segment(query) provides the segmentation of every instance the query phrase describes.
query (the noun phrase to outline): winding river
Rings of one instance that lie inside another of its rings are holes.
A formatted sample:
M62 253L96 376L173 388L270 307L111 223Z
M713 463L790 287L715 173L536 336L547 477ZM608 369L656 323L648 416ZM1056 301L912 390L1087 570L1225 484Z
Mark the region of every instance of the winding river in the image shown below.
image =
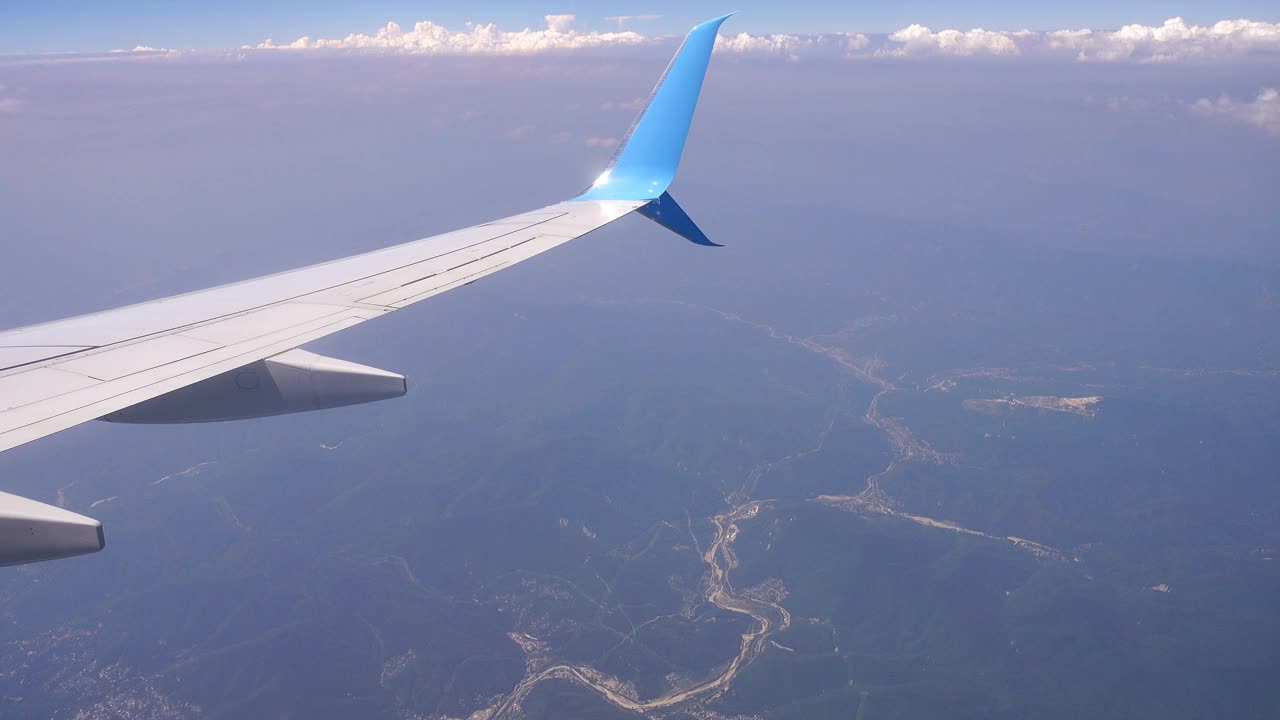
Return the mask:
M554 665L530 674L492 711L486 720L507 720L518 717L522 701L537 684L550 678L576 682L593 690L618 707L637 712L667 709L698 699L708 699L725 690L741 669L760 655L769 636L788 627L791 621L790 613L779 604L748 597L735 591L729 575L739 563L732 547L739 531L738 523L755 518L767 501L747 501L711 518L716 530L714 540L701 556L708 567L704 588L706 601L724 610L749 616L755 621L752 631L742 635L738 652L715 677L690 687L675 690L652 700L639 700L625 693L621 683L588 666Z

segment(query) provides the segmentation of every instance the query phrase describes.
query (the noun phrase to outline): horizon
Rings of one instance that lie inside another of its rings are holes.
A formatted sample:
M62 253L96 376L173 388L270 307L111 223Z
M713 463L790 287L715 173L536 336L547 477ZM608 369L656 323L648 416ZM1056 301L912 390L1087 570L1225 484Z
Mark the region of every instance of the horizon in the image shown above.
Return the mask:
M504 32L538 31L547 27L549 17L571 17L579 34L634 33L649 37L680 35L696 23L729 10L736 13L731 34L809 36L836 33L859 33L874 36L889 35L917 24L938 31L979 29L1003 33L1025 30L1044 32L1071 30L1117 31L1130 25L1156 28L1177 17L1190 26L1209 26L1221 21L1248 20L1265 23L1280 23L1280 10L1264 2L1245 0L1209 4L1185 2L1152 3L1141 0L1117 3L1088 2L1073 4L1069 11L1011 2L995 2L984 9L959 11L947 4L926 0L849 11L835 10L817 2L792 5L784 12L760 2L740 2L722 10L692 10L686 5L658 2L641 13L572 4L535 10L522 3L490 3L484 11L419 8L415 3L383 2L350 9L331 2L312 3L304 10L277 2L223 4L216 10L171 7L146 0L103 6L90 3L9 3L0 22L0 56L57 53L100 53L139 47L208 50L226 50L259 44L269 37L286 44L302 37L338 39L353 35L371 35L393 22L406 29L424 21L458 32L489 24Z

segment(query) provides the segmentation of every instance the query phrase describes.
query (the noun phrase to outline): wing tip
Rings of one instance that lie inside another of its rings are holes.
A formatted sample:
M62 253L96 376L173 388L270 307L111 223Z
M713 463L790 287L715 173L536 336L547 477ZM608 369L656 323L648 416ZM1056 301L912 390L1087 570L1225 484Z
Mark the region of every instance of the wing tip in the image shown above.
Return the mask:
M735 10L720 16L702 22L694 26L693 30L708 26L714 26L717 28L727 20L740 12Z
M735 13L730 13L701 23L690 30L631 129L606 168L589 187L574 200L626 200L649 201L657 199L667 190L675 176L703 82L714 48L720 25Z

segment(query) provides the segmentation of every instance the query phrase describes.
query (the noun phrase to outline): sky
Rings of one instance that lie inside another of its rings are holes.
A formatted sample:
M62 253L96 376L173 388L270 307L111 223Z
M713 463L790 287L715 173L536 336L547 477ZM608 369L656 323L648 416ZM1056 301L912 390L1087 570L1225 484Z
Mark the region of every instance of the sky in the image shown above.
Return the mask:
M918 3L824 19L821 6L738 4L710 69L672 194L721 248L695 247L641 217L630 217L489 279L327 338L310 350L407 374L415 388L407 400L293 418L231 424L145 428L89 423L0 455L2 489L50 503L65 489L68 508L103 519L110 544L103 554L51 566L71 590L164 582L158 602L197 595L229 562L191 509L188 467L238 457L210 486L233 486L262 519L285 517L284 534L324 518L305 503L308 467L325 467L331 478L368 471L316 448L351 438L372 438L361 457L405 458L404 448L455 416L488 419L487 408L537 417L539 400L580 383L553 375L512 412L507 388L558 364L556 338L577 334L575 309L679 302L729 310L800 334L837 332L848 308L829 301L835 286L867 308L908 296L891 282L950 288L965 298L1008 297L1032 309L1039 302L1097 308L1096 287L1169 278L1160 295L1126 294L1144 313L1097 313L1110 345L1060 348L1063 354L1106 361L1158 331L1125 325L1124 318L1158 316L1164 297L1187 303L1180 276L1230 302L1239 267L1273 276L1280 262L1280 16L1257 3L1065 3L1052 11L1011 3ZM661 18L608 27L604 15L635 13L634 6L497 6L485 16L509 33L474 31L447 8L225 3L214 13L195 3L14 3L0 3L0 52L84 51L81 55L0 58L0 329L57 319L299 267L504 217L572 197L598 175L676 47L670 34L720 10L650 4ZM604 316L602 334L635 337L627 358L650 380L683 350L652 331ZM1176 339L1274 371L1277 344L1195 326ZM1278 297L1270 280L1242 309L1214 304L1222 328L1258 327ZM1001 320L976 301L955 306L959 329ZM85 595L48 591L58 602L41 616L61 620ZM718 351L697 366L709 373L741 364ZM1072 271L1015 276L1062 256ZM869 282L856 271L891 262L898 271ZM593 364L620 386L629 378L606 360ZM905 248L877 265L866 261L876 247ZM1057 32L1141 22L1125 32ZM22 572L6 581L36 586L49 576ZM232 51L101 51L139 46ZM527 345L506 341L532 315ZM476 436L503 442L501 424L488 424ZM157 651L148 633L132 632L149 658ZM1000 295L1042 280L1045 293ZM570 349L594 353L590 329ZM945 354L937 367L969 367L968 361ZM171 499L160 514L148 502L160 493ZM240 47L290 44L306 36L295 50ZM1001 261L1030 255L1045 260L1039 265ZM172 568L185 569L181 586L168 582ZM955 268L938 258L970 258Z
M596 177L675 48L670 41L564 54L456 56L263 50L224 55L124 53L84 62L64 58L0 61L0 213L5 248L0 327L14 327L296 267L513 214L569 197ZM755 36L716 55L674 191L714 240L731 240L743 217L813 233L815 218L837 218L852 231L884 220L922 224L939 232L1090 251L1277 261L1280 220L1273 193L1280 182L1280 84L1275 53L1243 54L1215 39L1132 44L1104 36L1051 62L1031 62L1033 40L1005 35L964 36L945 42L936 34L892 44L914 56L876 55L877 40L846 58L852 37L827 46L782 42L784 53ZM998 55L1007 43L1029 48L1024 55Z
M1273 0L1081 0L1069 3L1026 2L1021 0L909 0L891 3L843 3L815 0L781 3L762 0L736 0L726 3L692 3L659 0L643 3L566 1L557 3L504 0L469 6L396 0L355 3L320 0L303 3L281 0L232 0L216 3L172 2L164 0L128 0L107 3L90 0L8 0L0 5L0 53L98 52L141 45L174 48L232 48L267 38L340 37L353 33L370 33L392 20L406 26L425 19L454 28L468 22L497 24L501 29L539 28L546 14L575 14L586 29L626 28L653 34L678 34L699 21L733 10L741 13L734 26L744 32L808 34L830 32L888 33L916 23L939 29L1114 29L1130 23L1155 24L1176 16L1200 24L1231 18L1280 21L1280 5Z
M587 16L542 15L527 33L433 24L373 25L359 34L318 32L305 38L268 29L282 18L339 17L336 4L323 11L259 10L237 14L235 39L198 42L231 51L140 50L121 53L0 57L0 211L8 253L2 278L13 291L0 300L0 327L10 327L232 281L481 222L566 198L596 176L678 42L641 20L638 31L594 30ZM767 196L795 212L846 213L955 227L1032 244L1105 252L1277 261L1280 218L1271 197L1280 179L1280 22L1222 20L1245 6L1223 6L1207 19L1163 20L1118 31L958 31L910 24L889 34L771 34L751 31L746 10L724 26L701 114L690 151L719 161L700 181L712 196L754 196L763 177L783 183ZM227 20L189 16L176 23L160 16L147 21L209 33L228 31ZM38 10L10 3L2 11L30 22ZM28 285L49 300L33 306L16 290ZM112 29L103 23L46 23L48 27ZM125 5L139 18L150 5Z

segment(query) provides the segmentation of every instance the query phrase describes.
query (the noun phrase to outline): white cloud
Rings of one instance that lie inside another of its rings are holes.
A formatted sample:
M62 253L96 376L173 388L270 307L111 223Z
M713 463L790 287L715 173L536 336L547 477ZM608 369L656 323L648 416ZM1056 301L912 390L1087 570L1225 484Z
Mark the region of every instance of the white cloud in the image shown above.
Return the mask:
M866 35L855 33L835 33L816 35L794 35L786 34L754 35L743 32L733 36L723 35L717 36L715 52L782 57L793 61L802 57L846 56L864 48L871 42Z
M544 16L549 31L556 33L567 33L572 32L576 17L574 14L553 14Z
M1226 118L1238 122L1254 126L1273 136L1280 137L1280 91L1274 88L1267 88L1260 91L1253 101L1238 101L1224 95L1213 101L1207 98L1201 98L1191 106L1191 111L1205 116Z
M411 30L405 31L396 22L389 22L373 35L352 34L340 39L315 39L305 36L287 44L277 44L270 38L255 46L245 46L255 49L329 49L383 51L435 55L495 54L504 55L528 54L546 51L612 46L639 45L650 39L632 31L612 32L580 32L574 29L575 15L545 15L546 29L537 30L501 31L493 24L469 25L466 31L454 31L430 21L417 22Z
M876 55L901 57L916 56L959 56L992 55L1002 56L1017 55L1021 52L1014 40L1014 33L987 30L979 28L966 31L947 29L935 33L929 27L914 24L890 34L888 39L890 44L877 51ZM1019 32L1018 37L1027 37L1027 33Z
M619 140L614 137L588 137L584 139L584 144L589 147L613 148L619 144Z
M1130 60L1141 62L1167 62L1189 59L1212 59L1262 53L1280 53L1280 24L1242 19L1221 21L1209 26L1188 25L1180 16L1166 20L1161 26L1127 25L1117 31L1061 30L1045 34L1045 45L1051 49L1076 51L1077 60L1109 62Z
M109 52L114 53L165 53L172 52L167 48L160 48L144 45L138 45L131 49L114 49Z

